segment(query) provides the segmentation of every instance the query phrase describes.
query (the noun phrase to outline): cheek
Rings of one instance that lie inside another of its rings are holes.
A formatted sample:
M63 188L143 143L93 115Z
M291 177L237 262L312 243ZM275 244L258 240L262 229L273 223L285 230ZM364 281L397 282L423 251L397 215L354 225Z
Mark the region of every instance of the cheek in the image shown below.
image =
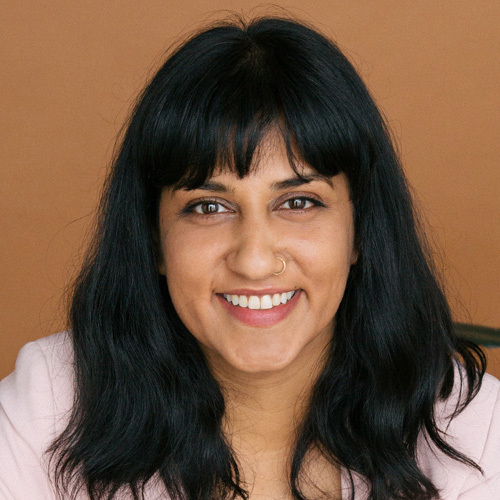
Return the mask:
M199 284L197 281L200 275L198 267L201 264L196 251L196 246L190 244L185 232L170 231L162 236L162 242L161 240L164 272L166 278L170 296L174 306L181 319L185 322L185 312L192 309L192 302L197 299L192 292L199 290Z
M179 228L173 228L163 233L161 242L163 259L166 274L170 284L177 286L182 284L186 281L190 281L199 276L198 269L207 261L208 255L207 251L211 246L204 241L203 236L199 231L188 230L181 225Z
M342 224L334 220L330 220L328 224L322 224L315 234L307 235L297 243L295 258L301 273L305 276L308 289L308 295L320 322L330 321L336 313L339 304L344 294L346 284L350 269L355 259L354 244L354 233L351 225L348 221ZM325 227L332 228L329 232L325 232Z
M336 225L331 223L312 230L302 232L299 239L297 237L293 243L295 250L296 258L299 262L303 272L307 274L311 273L318 274L318 277L328 281L334 275L342 276L349 272L350 266L355 262L356 258L354 247L354 237L351 225ZM330 231L325 231L325 227L330 227Z
M189 231L182 228L178 230L172 230L162 235L162 242L163 264L170 296L173 304L181 320L192 333L202 331L204 326L210 319L211 304L214 280L217 273L220 260L221 248L212 241L208 241L202 231Z

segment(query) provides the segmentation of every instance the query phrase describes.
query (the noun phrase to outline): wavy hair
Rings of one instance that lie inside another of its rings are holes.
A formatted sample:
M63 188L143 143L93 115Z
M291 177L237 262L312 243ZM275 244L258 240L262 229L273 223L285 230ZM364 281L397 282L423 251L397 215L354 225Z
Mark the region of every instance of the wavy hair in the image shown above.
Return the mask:
M297 158L327 177L343 172L348 178L355 215L355 236L359 257L351 271L338 313L326 365L313 390L311 404L300 426L290 470L290 491L295 500L307 500L301 490L300 473L307 451L315 447L332 463L349 471L363 476L370 487L369 500L439 498L437 489L419 468L416 455L417 437L422 434L447 455L474 468L479 466L448 444L433 412L437 401L449 397L454 384L461 384L464 395L453 416L469 403L480 387L486 359L478 347L456 337L447 303L437 280L417 224L409 191L386 125L360 77L336 45L315 30L294 20L268 17L245 22L238 19L220 23L192 36L171 54L138 99L106 184L96 233L73 292L69 318L74 346L75 399L69 425L50 447L58 493L74 498L81 489L93 500L110 499L125 491L135 499L143 498L148 483L161 484L171 500L200 500L248 498L234 455L221 429L225 408L224 398L198 345L176 314L164 278L159 276L157 241L159 197L164 186L193 188L200 185L222 164L242 178L250 172L258 145L271 127L281 132L293 167Z

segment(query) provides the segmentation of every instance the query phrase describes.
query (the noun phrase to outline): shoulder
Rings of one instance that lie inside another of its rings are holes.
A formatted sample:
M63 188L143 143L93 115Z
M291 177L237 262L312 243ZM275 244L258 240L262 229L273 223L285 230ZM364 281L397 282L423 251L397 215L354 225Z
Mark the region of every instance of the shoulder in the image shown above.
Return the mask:
M73 359L71 338L69 332L61 332L26 344L20 351L17 358L14 372L0 382L0 394L2 401L18 414L37 415L41 411L56 415L69 409L72 403L73 389Z
M69 333L61 333L26 344L19 353L14 372L0 382L0 498L28 498L28 493L37 492L37 498L49 498L49 485L47 481L47 465L45 451L54 439L65 427L73 402L73 361L71 339Z
M438 425L446 442L475 462L483 469L482 473L446 456L422 439L419 449L419 460L424 471L442 491L442 497L446 499L474 500L479 498L487 500L500 497L500 381L486 373L481 388L473 400L454 418L449 418L463 394L459 381L455 385L454 391L447 401L438 405L436 411Z

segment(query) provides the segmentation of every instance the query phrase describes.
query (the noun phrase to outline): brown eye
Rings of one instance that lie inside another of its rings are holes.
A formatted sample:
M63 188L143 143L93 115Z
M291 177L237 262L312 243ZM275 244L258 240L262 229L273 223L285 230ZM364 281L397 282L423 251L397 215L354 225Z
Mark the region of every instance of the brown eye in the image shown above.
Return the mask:
M203 213L208 214L212 213L216 213L218 209L218 204L211 202L204 202L206 203L202 203L200 207Z
M298 198L293 198L286 201L282 206L287 209L298 210L304 210L316 205L317 203L316 201L309 198L303 197L296 197Z
M226 207L219 203L215 201L207 200L209 201L203 201L196 204L191 208L192 212L203 215L209 215L226 212L228 211Z

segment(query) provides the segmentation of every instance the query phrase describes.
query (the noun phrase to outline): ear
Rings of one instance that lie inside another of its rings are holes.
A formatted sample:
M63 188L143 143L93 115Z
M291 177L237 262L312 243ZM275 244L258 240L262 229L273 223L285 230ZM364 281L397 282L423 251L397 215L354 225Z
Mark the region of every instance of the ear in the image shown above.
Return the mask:
M158 229L154 227L150 228L154 249L154 253L156 258L158 269L159 274L166 275L166 271L165 267L164 260L161 248L159 233Z
M356 232L354 237L353 248L351 258L351 266L357 264L359 257L360 240L359 235L356 230Z
M351 266L354 265L358 262L359 252L358 248L359 248L358 242L355 238L354 245L352 252L351 261Z
M158 268L159 274L166 276L166 272L165 267L163 260L159 262L158 263Z
M351 261L351 265L355 265L357 263L358 259L358 252L357 250L353 250L352 258Z

